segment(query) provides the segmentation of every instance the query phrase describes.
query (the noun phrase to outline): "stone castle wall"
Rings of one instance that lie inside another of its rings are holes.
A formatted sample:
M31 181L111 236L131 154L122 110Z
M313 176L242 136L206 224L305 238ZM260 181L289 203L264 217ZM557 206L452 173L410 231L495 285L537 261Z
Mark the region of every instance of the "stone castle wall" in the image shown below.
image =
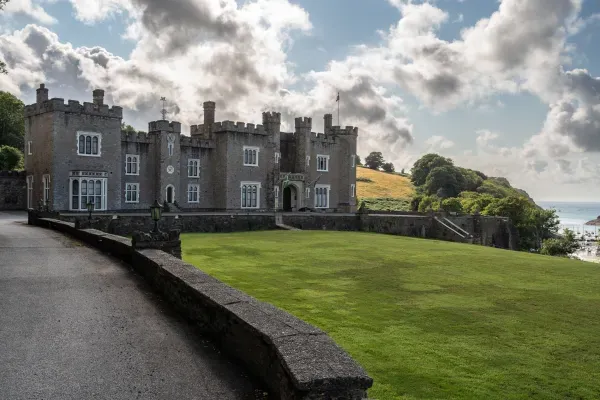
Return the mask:
M25 210L27 206L27 194L26 177L25 172L19 171L0 171L0 210Z

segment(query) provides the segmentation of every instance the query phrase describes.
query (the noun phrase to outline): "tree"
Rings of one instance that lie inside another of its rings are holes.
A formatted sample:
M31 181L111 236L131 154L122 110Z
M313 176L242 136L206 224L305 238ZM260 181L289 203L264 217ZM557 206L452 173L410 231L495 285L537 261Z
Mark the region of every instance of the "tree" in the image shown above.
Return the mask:
M7 145L22 150L24 147L24 117L23 119L24 106L23 102L13 95L7 92L0 91L0 145Z
M0 61L0 74L6 74L7 72L6 68L6 64L1 60ZM0 0L0 9L1 11L4 7L4 5L10 0Z
M556 256L560 256L565 257L577 251L581 247L575 236L574 232L566 228L562 236L558 238L552 238L544 240L540 253L544 255Z
M459 199L452 197L454 198L450 198L444 199L441 203L441 209L448 212L462 212L462 205Z
M4 145L0 147L0 170L8 170L23 169L23 154L16 148L9 146Z
M371 152L365 159L365 166L369 168L374 170L378 170L383 166L384 162L385 162L381 152Z
M424 185L424 188L427 194L431 195L435 194L439 197L443 198L450 197L457 197L461 191L462 187L462 176L457 168L451 165L447 165L433 168L428 175Z
M128 133L137 133L137 130L133 127L132 126L127 124L124 122L122 122L121 127L121 131Z
M453 166L453 162L451 159L443 157L437 154L431 153L425 155L415 162L411 170L411 179L412 183L416 186L420 186L424 185L431 171L437 167L449 166Z
M355 157L356 165L362 166L362 164L361 159L359 155L356 155Z
M395 171L394 165L390 162L386 162L388 163L384 163L382 166L383 171L390 173L396 172Z

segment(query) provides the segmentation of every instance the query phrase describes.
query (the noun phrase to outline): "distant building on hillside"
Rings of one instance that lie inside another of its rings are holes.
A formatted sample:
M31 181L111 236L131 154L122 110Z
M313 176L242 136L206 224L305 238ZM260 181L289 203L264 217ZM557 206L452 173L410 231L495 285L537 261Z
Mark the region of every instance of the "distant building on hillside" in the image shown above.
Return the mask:
M25 107L25 162L28 208L35 208L40 200L56 211L85 211L87 202L93 202L95 210L117 210L147 209L155 201L170 203L175 210L296 210L307 207L330 211L351 212L356 211L356 167L355 162L358 128L332 126L332 114L324 115L324 133L313 133L311 118L295 118L295 132L280 132L281 113L265 112L262 116L262 125L231 121L215 122L215 102L204 102L204 124L191 126L190 136L181 135L181 123L162 120L150 122L148 134L121 132L122 107L104 105L104 90L93 90L93 103L70 100L66 103L60 98L48 99L48 89L42 84L37 90L37 103Z

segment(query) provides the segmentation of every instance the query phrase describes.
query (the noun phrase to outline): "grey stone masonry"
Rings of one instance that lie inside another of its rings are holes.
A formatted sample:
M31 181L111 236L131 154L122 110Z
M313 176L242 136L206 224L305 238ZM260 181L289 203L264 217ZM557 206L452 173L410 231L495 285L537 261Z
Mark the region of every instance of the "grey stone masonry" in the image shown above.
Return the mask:
M148 232L134 231L132 237L132 243L133 249L143 250L144 249L152 249L161 250L179 259L182 259L180 235L180 231L175 229L164 232L159 231L155 232Z
M36 103L25 107L25 165L27 180L31 187L27 192L27 204L37 204L41 199L51 210L85 212L87 202L93 202L95 211L121 211L146 209L156 201L173 204L176 211L238 210L261 211L289 211L316 206L328 212L354 212L356 207L355 195L356 173L353 161L356 151L357 128L332 126L331 113L324 116L324 133L313 133L312 117L296 118L294 132L281 132L281 113L272 111L262 113L262 124L215 120L217 105L212 101L204 102L203 124L191 125L189 135L183 134L180 122L163 120L149 122L148 133L126 133L121 131L122 107L105 105L105 92L101 89L92 90L92 101L81 104L76 100L49 99L49 90L42 83L37 91ZM321 197L317 203L315 185L321 186ZM318 159L327 161L319 164Z
M24 210L27 206L27 192L25 172L19 171L0 171L0 210Z

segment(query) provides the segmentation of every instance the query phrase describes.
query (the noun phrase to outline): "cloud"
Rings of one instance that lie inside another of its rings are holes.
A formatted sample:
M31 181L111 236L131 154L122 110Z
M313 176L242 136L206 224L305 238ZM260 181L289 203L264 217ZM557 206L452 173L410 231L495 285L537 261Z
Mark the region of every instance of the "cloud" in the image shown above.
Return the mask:
M431 137L424 142L429 148L428 152L435 152L449 149L454 147L455 143L445 137L436 135Z
M57 20L46 12L40 5L34 4L32 0L10 0L5 6L2 12L9 15L14 14L19 14L26 15L39 22L40 23L49 25L57 23Z

